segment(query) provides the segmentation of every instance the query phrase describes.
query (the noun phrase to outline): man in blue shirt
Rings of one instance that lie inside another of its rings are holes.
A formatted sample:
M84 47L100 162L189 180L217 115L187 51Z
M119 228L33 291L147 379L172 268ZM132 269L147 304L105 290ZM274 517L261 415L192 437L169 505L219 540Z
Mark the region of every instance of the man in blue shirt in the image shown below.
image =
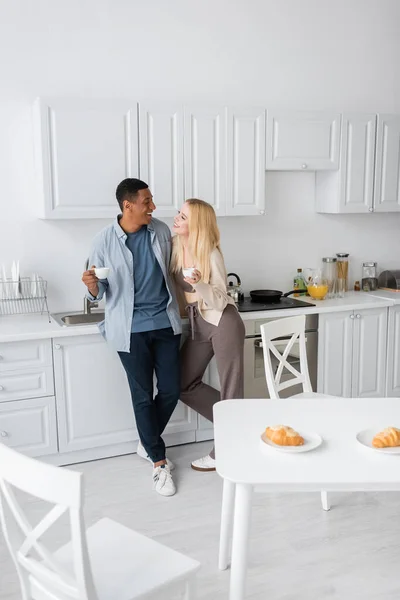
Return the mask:
M138 454L153 461L153 482L155 490L163 496L172 496L176 490L171 474L172 463L166 459L164 442L161 436L179 399L180 389L179 354L181 326L178 306L169 272L171 249L171 233L166 224L152 217L152 213L156 208L148 185L141 180L129 178L122 181L117 187L116 195L122 214L110 225L101 231L94 239L90 260L93 267L84 273L82 279L88 289L88 299L99 300L106 294L105 319L99 326L101 332L118 353L128 378L139 437ZM98 280L94 272L94 266L110 268L107 279ZM158 394L153 399L153 377L154 371L157 379Z

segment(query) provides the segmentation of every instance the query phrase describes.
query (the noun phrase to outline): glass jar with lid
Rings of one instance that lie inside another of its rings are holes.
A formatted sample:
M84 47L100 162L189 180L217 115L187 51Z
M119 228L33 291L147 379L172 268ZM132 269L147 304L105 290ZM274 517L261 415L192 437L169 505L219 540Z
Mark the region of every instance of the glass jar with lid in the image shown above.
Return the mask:
M335 298L337 294L337 265L336 267L337 259L334 257L324 257L322 260L323 265L322 269L322 273L323 277L327 282L328 288L327 298Z
M364 262L362 266L362 289L365 291L372 291L376 290L378 285L377 272L377 262Z
M344 293L348 291L348 283L349 253L336 253L337 261L337 281L338 297L344 297Z

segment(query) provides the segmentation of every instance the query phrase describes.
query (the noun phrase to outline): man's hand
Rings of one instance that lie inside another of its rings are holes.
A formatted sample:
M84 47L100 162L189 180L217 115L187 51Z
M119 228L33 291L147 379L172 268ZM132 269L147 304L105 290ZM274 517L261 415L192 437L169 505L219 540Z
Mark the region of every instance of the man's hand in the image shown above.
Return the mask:
M95 274L94 270L95 266L93 265L90 270L85 271L82 276L82 280L83 282L86 286L91 294L95 297L97 297L99 292L98 283L98 279Z

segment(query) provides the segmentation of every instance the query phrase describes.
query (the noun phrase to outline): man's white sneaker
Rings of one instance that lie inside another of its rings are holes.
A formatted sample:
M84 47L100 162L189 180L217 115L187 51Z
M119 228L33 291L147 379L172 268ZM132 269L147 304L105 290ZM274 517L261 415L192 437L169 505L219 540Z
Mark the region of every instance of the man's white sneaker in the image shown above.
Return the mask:
M192 462L191 466L193 470L206 472L215 471L216 469L215 465L216 463L215 459L213 458L209 455L206 456Z
M169 467L166 465L164 465L153 468L153 487L160 495L167 496L172 496L176 493L176 489Z
M147 453L140 440L138 443L137 451L137 455L153 464L153 462ZM168 467L169 467L171 471L175 468L175 467L174 463L167 458L166 457Z

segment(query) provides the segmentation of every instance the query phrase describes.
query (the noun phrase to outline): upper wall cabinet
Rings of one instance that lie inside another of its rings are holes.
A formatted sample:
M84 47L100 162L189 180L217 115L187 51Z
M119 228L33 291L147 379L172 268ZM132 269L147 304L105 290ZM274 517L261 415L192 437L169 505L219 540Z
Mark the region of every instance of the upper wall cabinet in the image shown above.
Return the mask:
M244 109L232 110L225 107L204 107L156 102L143 103L77 99L73 100L36 100L34 112L36 154L41 203L40 217L48 219L96 218L114 218L118 211L114 188L126 177L139 177L148 183L154 197L157 217L173 217L187 198L198 197L212 204L218 215L262 215L265 211L265 109Z
M379 114L378 119L376 154L375 182L374 205L374 211L385 212L395 212L400 211L400 115Z
M148 184L153 195L157 210L154 216L174 217L184 200L183 132L183 106L178 104L174 105L159 102L139 104L139 143L140 165L140 177Z
M117 101L81 100L55 100L49 101L38 99L34 107L35 157L41 208L40 217L48 219L98 218L111 218L116 215L118 207L115 197L115 187L125 177L138 177L138 137L137 104Z
M226 215L227 180L226 163L226 116L224 107L215 107L185 106L184 113L184 140L185 158L184 162L185 178L185 198L198 198L206 200L213 206L218 216Z
M400 211L400 117L395 115L355 114L344 114L343 119L340 152L340 167L337 173L316 173L316 206L318 212L333 213L350 213L395 212Z
M344 114L342 118L342 130L341 134L339 172L317 172L316 177L316 193L317 211L321 212L342 213L361 213L372 212L374 185L374 171L376 124L376 114Z
M296 111L277 111L267 110L267 119L266 170L288 170L292 171L299 170L338 170L339 156L339 146L341 115L337 113Z
M228 193L226 203L226 215L263 215L265 211L265 109L227 109L227 161Z

